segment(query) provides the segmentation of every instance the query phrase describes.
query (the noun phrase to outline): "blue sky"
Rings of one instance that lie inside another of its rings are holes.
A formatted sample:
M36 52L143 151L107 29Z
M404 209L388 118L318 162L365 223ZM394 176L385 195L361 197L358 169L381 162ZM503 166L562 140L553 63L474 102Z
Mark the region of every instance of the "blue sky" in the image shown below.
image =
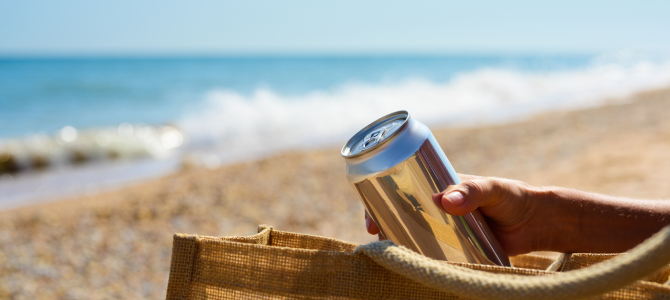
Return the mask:
M670 52L670 1L430 1L304 1L300 0L246 1L131 1L127 0L105 1L61 0L57 1L13 0L0 0L0 55L145 55L220 54L363 54L485 52L593 53L625 49L661 52Z

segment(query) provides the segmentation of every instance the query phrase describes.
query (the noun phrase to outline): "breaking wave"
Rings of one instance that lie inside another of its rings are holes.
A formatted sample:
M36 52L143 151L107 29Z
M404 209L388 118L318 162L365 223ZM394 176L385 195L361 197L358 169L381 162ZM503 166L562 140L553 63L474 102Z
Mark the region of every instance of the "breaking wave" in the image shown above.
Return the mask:
M285 149L306 148L343 143L358 130L382 115L399 110L407 110L418 120L430 126L454 126L511 121L539 112L560 109L574 109L601 105L618 101L625 101L626 96L645 90L660 88L670 85L670 61L630 60L600 56L582 69L555 72L536 72L490 68L455 74L448 82L433 82L419 78L410 78L395 84L346 84L332 90L319 90L296 96L283 95L266 88L259 88L249 95L244 95L233 90L215 90L208 93L204 100L203 111L186 116L177 123L190 139L190 147L210 150L222 157L233 158L258 153L265 153Z
M383 115L399 110L408 110L413 117L429 126L458 126L513 121L543 111L575 109L625 101L627 96L642 91L670 86L670 60L641 58L625 53L615 53L597 57L581 68L556 71L533 71L496 67L483 68L454 74L447 81L435 81L416 77L389 83L346 83L330 89L316 90L296 95L284 94L268 88L258 88L249 94L227 88L208 91L201 100L192 101L195 112L188 113L169 125L122 124L117 127L97 128L75 128L68 125L52 135L42 133L18 139L0 140L0 174L40 168L120 159L181 157L186 162L215 168L223 163L260 156L287 149L310 149L316 147L341 145L361 128Z

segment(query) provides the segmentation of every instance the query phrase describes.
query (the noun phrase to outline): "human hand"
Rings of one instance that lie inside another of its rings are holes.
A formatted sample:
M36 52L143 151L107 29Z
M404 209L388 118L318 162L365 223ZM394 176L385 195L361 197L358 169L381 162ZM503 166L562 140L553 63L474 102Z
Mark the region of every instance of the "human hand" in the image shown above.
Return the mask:
M664 227L670 225L670 201L648 200L622 198L558 187L535 187L519 181L499 178L459 175L463 182L433 196L433 201L438 208L452 215L464 215L478 208L507 254L511 256L537 251L612 253L627 251ZM378 234L380 230L366 212L366 222L369 234Z
M459 185L451 186L445 191L433 195L433 200L437 207L446 212L455 215L465 215L479 208L481 213L486 217L489 226L508 255L512 256L537 250L541 246L537 244L535 225L539 220L538 207L536 197L543 190L519 181L499 178L459 175L463 182ZM378 234L382 240L383 238L378 227L366 211L366 226L369 234Z

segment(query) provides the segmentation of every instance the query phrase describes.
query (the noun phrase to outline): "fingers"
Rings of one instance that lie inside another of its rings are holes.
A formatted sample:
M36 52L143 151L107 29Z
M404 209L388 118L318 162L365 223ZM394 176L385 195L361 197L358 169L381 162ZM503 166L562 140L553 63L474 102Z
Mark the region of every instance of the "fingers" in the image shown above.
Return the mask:
M382 241L387 240L386 239L379 228L376 223L370 216L367 211L365 211L366 227L369 234L373 235L377 234L379 241Z
M370 216L367 211L365 212L366 226L367 230L369 234L373 235L378 234L380 237L380 241L382 237L380 230L375 222Z
M439 193L433 195L433 200L436 206L453 215L464 215L473 211L479 207L494 206L502 199L501 195L504 190L500 181L494 178L472 177L473 179L464 182L458 185L451 186L443 192Z

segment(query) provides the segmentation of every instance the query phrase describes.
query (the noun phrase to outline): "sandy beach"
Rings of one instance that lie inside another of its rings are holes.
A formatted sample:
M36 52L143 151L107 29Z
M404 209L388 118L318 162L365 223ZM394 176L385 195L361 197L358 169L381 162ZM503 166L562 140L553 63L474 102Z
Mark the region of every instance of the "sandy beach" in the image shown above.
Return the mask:
M165 177L97 195L63 200L0 212L0 299L150 299L165 298L173 234L178 232L214 236L245 235L254 233L258 224L269 224L278 229L325 236L361 243L375 240L365 232L362 204L344 178L344 163L337 147L304 152L296 151L278 154L261 160L225 166L215 170L191 167ZM670 88L640 93L625 99L614 99L606 106L582 110L545 113L512 123L462 128L431 128L454 167L459 173L514 178L535 185L552 185L633 198L670 199Z

